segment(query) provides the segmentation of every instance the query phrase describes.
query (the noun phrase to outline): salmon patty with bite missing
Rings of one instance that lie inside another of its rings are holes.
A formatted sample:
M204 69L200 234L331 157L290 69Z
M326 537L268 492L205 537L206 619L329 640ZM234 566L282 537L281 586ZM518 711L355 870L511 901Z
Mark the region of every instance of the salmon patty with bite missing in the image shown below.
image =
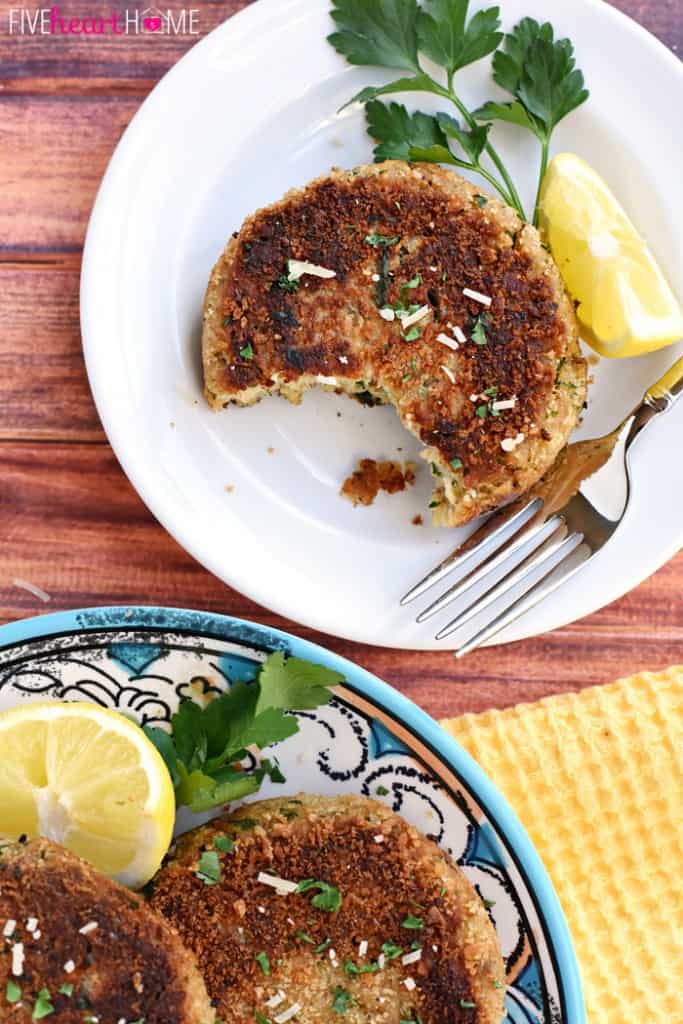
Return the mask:
M82 1024L87 1021L116 1024L213 1024L215 1015L192 954L185 949L176 932L163 917L153 912L142 898L106 878L78 856L46 839L6 841L0 837L0 1021L24 1024L43 1018L63 1024Z
M499 1024L503 1020L504 967L494 927L475 889L444 851L384 805L360 796L327 797L302 795L253 803L184 836L153 882L152 906L166 916L195 955L220 1019L227 1024L296 1021L300 1024L324 1024L343 1014L346 1024L395 1024L399 1021L445 1024Z
M306 389L318 386L393 405L405 427L421 441L434 477L433 518L436 525L459 526L529 490L551 466L580 417L586 395L586 363L579 351L577 322L558 270L536 231L503 202L484 194L454 172L435 166L392 161L345 171L336 170L249 217L230 242L212 272L204 307L203 352L206 397L213 408L250 405L274 393L298 403Z

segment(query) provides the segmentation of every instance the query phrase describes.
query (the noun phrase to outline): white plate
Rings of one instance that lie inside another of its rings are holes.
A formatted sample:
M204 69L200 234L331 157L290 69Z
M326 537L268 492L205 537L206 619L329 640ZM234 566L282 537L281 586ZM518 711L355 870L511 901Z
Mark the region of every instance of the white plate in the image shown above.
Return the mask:
M124 135L103 182L88 231L81 294L84 346L91 383L102 421L121 464L150 509L175 538L208 569L251 598L300 623L357 641L404 648L438 649L433 622L416 627L413 608L399 610L400 595L454 545L454 533L410 524L414 515L424 514L430 490L426 465L410 493L380 499L372 509L354 509L339 497L339 487L360 455L415 457L418 449L390 409L366 409L349 400L320 393L309 394L299 409L273 398L252 409L210 413L202 399L199 345L201 304L210 269L229 236L248 213L337 164L349 167L372 158L361 109L334 113L362 85L382 80L382 72L350 68L324 40L330 29L328 0L261 0L210 34L178 63L148 98ZM679 199L683 136L671 120L683 101L683 67L669 51L627 18L597 0L554 0L551 16L558 31L573 38L592 93L590 102L560 125L553 148L575 151L587 158L607 179L653 247L678 291L683 294L683 210ZM634 453L634 497L626 520L611 544L572 583L509 630L504 639L518 639L564 625L616 599L666 562L683 543L683 464L680 451L683 403L646 432ZM612 428L679 352L667 350L648 357L597 365L582 436L595 436ZM530 200L537 159L534 142L513 129L499 142ZM462 73L461 92L475 105L493 91L487 60ZM523 16L548 17L548 0L503 0L506 29Z

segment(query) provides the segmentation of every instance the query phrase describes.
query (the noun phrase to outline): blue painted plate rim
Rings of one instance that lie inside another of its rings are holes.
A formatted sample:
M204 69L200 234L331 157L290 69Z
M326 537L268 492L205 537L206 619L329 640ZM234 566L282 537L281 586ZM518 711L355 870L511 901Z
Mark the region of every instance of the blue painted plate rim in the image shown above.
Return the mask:
M0 651L7 646L57 635L95 632L99 630L141 628L180 629L200 635L197 619L203 627L213 625L223 638L240 630L248 630L263 637L267 648L275 639L285 644L290 654L311 660L321 660L345 676L351 687L401 721L424 741L471 789L485 811L501 830L524 873L544 923L551 957L555 961L565 1024L586 1024L586 1013L578 963L566 919L551 880L530 838L505 798L472 757L427 714L409 699L366 669L316 643L259 623L217 613L172 607L123 605L94 607L51 613L17 621L0 627ZM83 619L92 619L91 624L84 626Z

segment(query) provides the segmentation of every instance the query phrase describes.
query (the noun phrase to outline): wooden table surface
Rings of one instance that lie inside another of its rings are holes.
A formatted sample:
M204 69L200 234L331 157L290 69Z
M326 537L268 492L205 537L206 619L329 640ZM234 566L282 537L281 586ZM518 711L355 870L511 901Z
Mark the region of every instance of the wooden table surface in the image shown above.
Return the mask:
M78 284L84 232L96 189L117 141L148 91L197 38L192 36L52 36L8 34L9 3L1 1L0 15L0 621L91 605L142 603L198 608L255 619L317 640L382 676L437 717L532 699L683 661L683 554L625 598L591 617L545 637L478 653L458 664L449 653L418 653L356 645L288 623L223 585L191 559L156 522L125 478L105 438L90 395L81 353L78 317ZM683 54L683 19L679 0L614 0L615 5L642 23L676 51ZM201 0L199 21L202 35L246 4L229 0ZM66 16L106 15L112 12L97 1L67 0L60 6ZM47 605L14 584L17 578L39 585L52 597ZM160 6L181 9L178 0Z

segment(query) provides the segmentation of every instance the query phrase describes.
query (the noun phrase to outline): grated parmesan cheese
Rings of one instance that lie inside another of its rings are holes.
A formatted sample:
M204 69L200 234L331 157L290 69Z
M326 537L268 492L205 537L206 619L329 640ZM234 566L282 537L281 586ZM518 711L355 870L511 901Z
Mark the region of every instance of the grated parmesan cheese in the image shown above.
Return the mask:
M296 891L298 887L298 883L290 881L280 877L267 874L264 872L258 872L257 881L273 888L281 894L286 895L290 894Z
M455 338L462 344L463 344L468 340L462 328L457 325L453 326L449 325L449 326L453 332Z
M75 963L73 960L69 960L63 965L63 969L65 973L70 974L75 970Z
M13 586L26 591L44 603L48 603L52 600L51 595L40 587L19 577L12 579Z
M456 384L456 380L455 376L448 366L442 365L441 368L444 373L448 378L452 384Z
M459 347L459 343L455 340L449 336L442 332L443 333L438 334L437 339L438 342L444 345L453 351L457 351Z
M12 919L8 919L3 929L3 937L9 938L14 932L16 928L16 920Z
M336 278L336 272L309 262L290 259L288 262L288 279L290 282L299 281L303 275L307 275L325 279Z
M366 956L368 948L368 944L367 940L362 940L359 944L358 956L362 958Z
M17 977L22 975L23 972L25 956L23 943L15 943L11 949L11 970L13 975Z
M265 1006L269 1008L274 1008L281 1004L285 1000L285 996L283 992L279 991L269 999L266 1001Z
M494 401L492 404L492 410L496 412L514 409L518 399L514 397L508 400Z
M416 983L412 977L408 977L403 981L404 986L408 991L412 991L416 988Z
M467 297L487 307L491 306L492 302L491 298L477 291L467 288L463 289L463 294Z
M273 1018L275 1024L284 1024L295 1016L302 1009L302 1005L298 1002L293 1004L289 1008Z
M86 935L94 931L99 927L97 921L91 921L79 929L79 934Z
M513 452L525 441L525 436L523 433L519 433L515 438L505 438L501 443L502 450L509 453Z
M388 322L393 322L396 318L396 314L394 310L388 307L385 307L379 310L379 314L381 318Z
M431 306L427 305L424 305L411 314L398 314L404 331L408 329L421 321L431 313Z
M410 952L402 956L401 961L403 965L408 965L419 961L422 957L422 953L421 948Z

